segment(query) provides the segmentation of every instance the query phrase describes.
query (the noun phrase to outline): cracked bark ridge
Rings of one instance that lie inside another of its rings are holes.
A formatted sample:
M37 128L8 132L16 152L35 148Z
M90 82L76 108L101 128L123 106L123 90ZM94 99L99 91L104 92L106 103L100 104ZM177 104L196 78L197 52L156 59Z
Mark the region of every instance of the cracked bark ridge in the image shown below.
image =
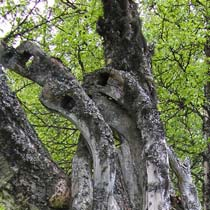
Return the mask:
M167 149L169 156L170 164L172 169L175 173L177 177L178 181L178 185L181 196L181 202L179 202L180 206L179 204L180 209L200 210L201 209L201 205L199 200L198 197L196 187L193 183L190 168L190 161L187 157L184 162L179 161L174 152L172 149L168 147ZM171 197L173 202L173 199L175 199L175 197Z
M38 139L36 134L28 122L15 95L8 89L2 69L0 69L0 145L0 195L7 209L13 210L14 209L31 209L50 210L49 204L49 199L55 192L54 186L59 182L63 181L66 191L70 192L70 179L64 174L62 170L57 167L55 163L51 160L49 155L42 144ZM59 199L63 199L58 209L63 208L67 208L70 204L70 193L64 195L63 197L62 190Z
M80 140L79 142L77 151L73 159L72 166L72 170L71 174L72 180L72 201L73 199L72 205L72 209L88 210L92 210L93 208L93 190L92 163L92 158L86 146L84 138L80 135Z

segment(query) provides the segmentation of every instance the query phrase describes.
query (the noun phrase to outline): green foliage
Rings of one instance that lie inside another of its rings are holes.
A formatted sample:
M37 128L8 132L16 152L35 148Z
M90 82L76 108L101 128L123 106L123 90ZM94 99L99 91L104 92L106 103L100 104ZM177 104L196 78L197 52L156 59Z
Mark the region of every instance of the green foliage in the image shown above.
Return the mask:
M5 210L5 209L0 203L0 210Z
M94 70L102 67L104 63L103 60L103 52L101 46L101 41L99 37L96 33L96 23L98 16L102 13L100 5L98 0L88 1L78 1L75 5L76 8L75 11L71 11L69 17L62 21L54 25L54 31L59 32L55 34L50 41L50 43L54 48L54 54L52 55L59 57L63 60L65 64L69 66L72 72L76 75L78 79L82 79L85 74ZM54 14L59 14L66 9L66 5L63 5L63 7L54 7Z
M204 102L204 93L203 88L208 78L206 76L207 68L203 51L205 40L205 23L203 20L203 14L198 6L198 9L196 5L190 4L186 0L172 1L152 1L146 4L148 11L144 18L149 21L145 23L145 27L146 35L149 41L155 43L155 54L153 58L153 69L158 90L159 101L159 109L161 112L161 116L167 131L167 135L168 139L174 146L179 147L178 151L183 154L197 153L202 152L205 147L205 144L202 139L202 106ZM183 145L183 141L186 145L188 153Z

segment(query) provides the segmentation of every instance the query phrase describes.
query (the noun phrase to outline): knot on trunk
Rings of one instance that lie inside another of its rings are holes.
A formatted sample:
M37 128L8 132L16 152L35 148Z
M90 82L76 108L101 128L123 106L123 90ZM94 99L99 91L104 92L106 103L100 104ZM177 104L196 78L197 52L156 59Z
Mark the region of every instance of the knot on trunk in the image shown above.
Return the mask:
M55 186L54 193L50 198L49 201L50 206L54 208L61 209L68 209L68 208L70 205L71 196L69 184L67 180L63 179L60 179Z

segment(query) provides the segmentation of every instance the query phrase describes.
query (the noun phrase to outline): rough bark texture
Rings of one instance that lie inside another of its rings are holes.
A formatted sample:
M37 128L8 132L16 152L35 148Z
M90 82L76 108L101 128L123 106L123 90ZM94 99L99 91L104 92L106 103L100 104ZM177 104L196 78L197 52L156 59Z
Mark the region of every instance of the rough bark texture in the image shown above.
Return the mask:
M103 118L95 104L89 97L77 81L70 72L64 65L53 58L48 57L39 47L30 42L25 42L13 52L13 57L11 51L8 58L6 53L2 58L10 59L2 62L5 66L13 69L18 73L29 78L44 87L43 88L40 98L41 102L48 108L57 112L58 112L74 123L81 132L85 139L88 147L92 155L94 172L94 199L98 202L93 202L93 209L107 209L110 202L115 202L113 195L113 189L115 177L115 160L114 143L111 130ZM24 58L29 59L30 57L34 57L32 63L29 68L26 68L25 63L22 62Z
M92 93L92 97L100 109L106 121L113 129L117 131L120 137L121 144L120 148L121 154L120 152L121 165L124 172L124 178L129 187L131 204L133 202L133 209L155 208L158 206L167 209L164 205L168 203L167 199L163 196L167 196L168 188L168 171L166 150L164 140L164 134L162 129L157 111L147 95L136 80L130 73L109 68L97 72L98 75L87 79L90 86L95 88L91 89L89 94ZM100 79L105 77L100 75L108 75L108 80L101 87L101 83ZM121 91L119 86L115 86L120 80L124 85ZM131 169L130 174L125 170ZM94 84L90 85L91 81L94 81Z
M72 175L71 173L72 179L72 205L72 209L89 210L92 210L93 204L93 196L92 167L92 159L88 150L85 144L83 137L81 137L80 140L77 151L74 157L72 165Z
M0 63L6 68L10 68L19 74L32 80L43 87L40 99L43 104L48 108L59 113L74 123L81 132L81 138L76 155L73 160L72 173L72 204L70 208L77 210L85 209L98 210L140 210L170 209L169 188L169 165L164 132L156 106L156 98L150 64L150 52L147 48L146 42L141 30L141 24L136 4L130 0L117 0L113 1L103 0L104 10L104 17L99 18L97 29L104 41L106 67L86 76L83 86L75 79L70 70L59 61L46 55L39 47L30 42L25 42L15 49L3 43L0 46ZM58 195L56 187L55 196L51 196L49 200L51 204L56 205L53 199ZM20 154L28 154L27 151ZM31 63L26 63L30 59Z
M199 210L201 209L201 205L198 198L196 187L193 183L191 175L190 166L190 160L187 158L183 163L178 160L172 149L168 148L168 151L171 168L172 168L176 175L178 180L178 186L181 196L181 201L180 203L178 199L174 206L179 207L181 209L188 210L186 209L195 210ZM171 196L172 202L176 198Z
M138 134L137 139L127 138L126 140L130 146L131 153L133 157L131 157L135 170L136 182L133 184L138 186L137 194L142 194L139 203L135 202L134 209L152 209L157 207L167 209L169 208L168 201L169 197L168 190L168 163L165 145L164 134L157 110L156 105L156 95L154 89L153 81L150 64L150 54L144 37L141 30L141 23L137 9L137 5L132 1L127 0L111 1L103 0L104 10L104 17L99 19L98 24L98 32L104 39L105 57L106 65L113 69L103 74L107 75L107 80L100 83L105 86L101 92L105 95L110 98L119 106L123 109L126 114L130 116ZM124 130L120 135L124 136Z
M70 182L67 176L58 168L54 162L52 162L49 155L41 143L38 139L36 134L27 121L19 103L13 93L10 92L5 82L5 78L1 68L0 71L0 146L0 197L8 210L17 209L30 209L51 210L50 206L54 207L55 209L66 208L66 210L70 203ZM60 193L56 194L57 188L60 188Z

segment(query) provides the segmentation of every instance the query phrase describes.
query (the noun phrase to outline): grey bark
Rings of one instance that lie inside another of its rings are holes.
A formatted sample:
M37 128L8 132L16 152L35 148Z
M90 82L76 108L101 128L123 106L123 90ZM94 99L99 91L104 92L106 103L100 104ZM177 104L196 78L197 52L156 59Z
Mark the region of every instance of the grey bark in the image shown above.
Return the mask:
M70 180L64 173L50 158L49 154L44 148L44 147L37 137L36 133L28 122L16 97L9 89L6 84L6 80L1 67L0 70L0 143L0 197L7 210L18 209L34 209L47 210L53 209L49 206L62 208L70 206ZM61 183L60 187L61 193L56 198L56 187ZM57 198L57 205L55 203Z
M27 77L41 85L43 88L40 98L41 102L48 108L61 114L72 121L82 133L91 152L93 160L94 178L94 199L98 201L93 203L94 209L107 209L108 201L110 200L114 202L113 194L113 190L115 175L115 154L113 144L114 143L111 130L103 118L95 104L89 97L67 68L61 63L49 57L37 46L30 42L26 42L19 46L8 63L4 63L6 67L10 67L20 74ZM28 69L23 62L25 54L29 57L34 57L31 65Z
M171 167L175 173L177 177L178 181L178 187L181 195L181 199L182 205L181 204L182 209L196 210L200 210L201 209L201 205L199 200L198 197L196 186L193 183L190 168L190 161L188 158L183 162L179 161L172 149L168 148L169 159L170 161Z
M92 159L88 150L85 144L83 137L81 137L80 140L77 151L73 159L72 166L72 170L71 174L72 180L72 186L71 190L72 200L72 209L88 210L92 210L93 204L93 187L92 166Z
M80 130L85 139L93 160L93 177L94 181L93 200L93 209L120 209L121 202L118 197L113 195L115 181L120 180L120 172L116 179L117 164L116 153L114 150L112 133L110 128L101 114L94 101L89 98L87 94L74 78L66 67L59 63L56 63L36 46L29 42L26 42L16 49L15 53L10 57L9 62L2 62L6 67L10 67L20 74L26 76L44 87L40 98L43 104L49 108L58 112L73 122ZM133 125L136 136L134 142L135 148L130 147L135 151L135 156L133 160L134 167L137 172L136 176L138 180L132 184L138 186L137 198L128 202L133 203L132 209L149 209L158 207L167 209L169 208L168 179L167 157L165 148L164 135L163 130L159 120L159 116L152 101L136 79L130 73L116 70L112 68L105 68L102 73L108 75L108 83L101 86L102 90L100 92L110 100L115 100L119 106L126 110L127 114L133 116ZM34 57L31 65L28 69L17 60L27 54ZM132 131L122 131L122 135L133 132ZM122 83L116 86L119 78ZM156 126L153 131L151 126ZM134 197L131 193L130 198ZM148 149L152 152L150 155ZM123 189L123 181L121 184ZM98 91L101 88L97 87ZM2 57L5 58L7 54Z

